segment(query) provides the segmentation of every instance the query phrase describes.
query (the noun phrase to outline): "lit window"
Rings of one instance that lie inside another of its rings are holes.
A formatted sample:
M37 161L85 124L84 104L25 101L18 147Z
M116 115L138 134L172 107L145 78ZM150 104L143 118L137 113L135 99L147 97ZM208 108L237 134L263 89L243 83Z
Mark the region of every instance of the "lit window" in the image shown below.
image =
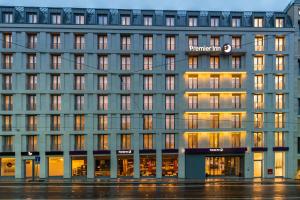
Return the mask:
M198 46L198 37L196 36L189 36L188 39L188 46Z
M254 71L260 71L264 70L264 56L254 56Z
M233 36L235 37L232 37L232 48L236 49L240 49L241 47L241 37L237 36Z
M166 50L171 51L175 50L175 36L167 36L166 39Z
M189 17L188 21L188 25L191 27L196 27L198 23L198 18L196 17Z
M85 150L85 136L80 134L81 135L74 135L74 149L72 150L79 151Z
M143 134L143 149L153 149L154 147L154 143L153 145L154 141L153 143L154 135L152 134Z
M144 16L144 26L152 26L152 16Z
M129 134L121 134L121 150L127 150L131 149L131 135Z
M191 69L197 69L198 65L198 57L196 56L189 56L188 61L188 68Z
M130 110L131 104L131 102L130 95L121 95L121 110Z
M284 75L276 75L275 78L275 88L276 90L280 90L284 89L285 85L284 80Z
M219 95L217 95L213 94L215 95L210 95L210 108L213 109L218 109L220 105L219 104Z
M3 22L6 23L13 23L13 13L8 12L4 12L6 13L3 13Z
M196 136L199 136L195 133L192 133L188 134L188 148L190 149L194 148L198 148L198 137Z
M54 24L61 24L61 15L59 14L51 14L51 23Z
M256 36L255 39L255 51L264 51L264 37L262 36Z
M263 90L264 86L264 82L263 75L255 75L254 78L254 86L255 90Z
M146 130L152 130L153 128L153 116L150 114L145 114L143 117L143 129Z
M131 44L131 37L128 35L124 35L126 36L121 36L121 50L130 50Z
M284 56L276 56L276 69L277 71L281 71L284 70Z
M210 46L219 47L220 45L220 37L218 36L211 36L210 41Z
M144 90L145 90L149 91L153 89L153 76L151 75L145 75L144 78Z
M275 113L275 128L285 128L285 113Z
M82 34L75 34L74 41L74 45L75 49L81 49L85 48L85 36Z
M264 99L263 94L255 94L254 97L254 109L263 109L264 107Z
M175 26L175 18L171 16L167 16L166 19L166 26Z
M263 18L261 17L255 17L254 20L254 27L263 27Z
M147 70L151 71L152 70L153 58L152 56L144 56L144 62L143 60L144 70Z
M175 69L175 56L166 56L165 60L166 62L166 70L169 71L174 71Z
M174 110L175 108L175 96L173 95L166 95L165 98L165 109L168 110Z
M263 128L263 113L254 113L254 128Z
M211 27L218 27L219 25L220 18L218 17L211 17L210 23Z
M241 88L241 76L239 75L232 75L232 88Z
M169 134L165 134L165 149L174 149L175 147L175 134L171 133L167 133Z
M232 27L240 27L241 25L241 18L239 17L233 17L231 23Z
M98 24L101 25L107 25L108 23L108 16L106 15L98 15Z
M130 20L130 16L128 15L123 15L125 16L121 16L121 25L126 26L130 25L131 24Z
M144 36L144 50L152 50L153 48L153 37L151 36Z
M254 142L254 147L263 147L264 145L264 136L263 132L254 132L253 136Z
M209 147L212 148L219 148L220 145L219 144L220 138L220 134L218 133L210 133L209 136Z
M190 129L197 129L198 127L198 115L196 114L190 114L188 115L187 124L187 128Z
M98 69L100 70L104 70L102 71L108 70L108 56L106 55L101 55L99 56L98 57Z
M188 98L188 108L191 109L198 109L198 95L189 95Z
M175 76L173 75L170 75L166 76L166 90L175 90Z
M282 147L286 146L284 144L284 133L282 132L275 132L274 140L275 142L274 146L277 147Z
M85 24L85 16L82 14L76 14L75 17L75 24L82 25L80 24Z
M240 69L241 67L241 56L232 56L232 69Z
M27 20L28 18L28 23L37 23L37 14L35 13L28 13L28 17Z
M129 114L122 114L121 117L121 122L120 129L123 130L129 130L131 126L130 127L131 123L131 119Z
M276 18L275 21L275 27L278 28L283 28L284 26L284 18Z
M231 118L232 128L241 128L241 114L237 113L233 114L232 114Z
M210 128L215 129L216 129L220 128L219 124L220 120L220 115L218 114L210 114Z
M174 130L175 128L175 115L173 114L169 114L165 115L165 129L168 130Z
M275 51L284 51L285 49L285 37L279 36L278 35L275 39Z
M210 68L213 69L219 69L220 61L219 56L210 56Z
M217 75L212 75L210 76L210 80L209 84L211 89L217 89L221 86L219 84L220 80L220 77Z
M99 35L98 38L98 49L107 49L108 45L108 40L107 35Z
M235 133L231 135L231 140L232 148L237 148L241 147L241 134L239 133Z
M284 109L285 107L285 98L284 94L276 94L275 101L275 108L278 109Z
M98 148L96 149L101 150L108 150L109 148L108 134L102 134L98 135Z
M143 109L146 110L152 110L153 108L153 96L151 95L144 95L143 98Z

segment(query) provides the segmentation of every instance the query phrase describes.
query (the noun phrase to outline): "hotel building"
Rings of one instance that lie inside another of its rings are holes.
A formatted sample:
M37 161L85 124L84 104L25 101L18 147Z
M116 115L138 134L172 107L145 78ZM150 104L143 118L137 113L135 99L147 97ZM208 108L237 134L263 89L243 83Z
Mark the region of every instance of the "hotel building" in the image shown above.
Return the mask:
M134 10L20 7L0 7L0 83L0 105L0 177L29 178L33 176L41 178L114 178L121 177L144 178L188 178L199 179L213 177L255 177L272 178L276 177L295 178L297 174L297 155L298 125L298 70L298 27L299 13L290 13L298 8L296 1L283 12L237 12L153 10Z

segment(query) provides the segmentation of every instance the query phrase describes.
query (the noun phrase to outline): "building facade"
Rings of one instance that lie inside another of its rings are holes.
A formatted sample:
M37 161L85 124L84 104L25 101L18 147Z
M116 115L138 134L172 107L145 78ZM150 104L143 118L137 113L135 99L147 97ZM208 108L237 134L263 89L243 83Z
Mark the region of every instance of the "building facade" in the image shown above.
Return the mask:
M149 177L160 178L165 177L172 178L239 177L251 178L255 177L272 178L276 177L295 178L297 171L297 99L298 64L296 51L297 31L294 27L294 20L288 9L295 8L293 4L283 12L220 12L98 9L14 7L0 7L1 56L0 67L1 119L0 143L1 177L29 178L33 176L44 178L58 177L65 178L108 178L127 177L140 178Z

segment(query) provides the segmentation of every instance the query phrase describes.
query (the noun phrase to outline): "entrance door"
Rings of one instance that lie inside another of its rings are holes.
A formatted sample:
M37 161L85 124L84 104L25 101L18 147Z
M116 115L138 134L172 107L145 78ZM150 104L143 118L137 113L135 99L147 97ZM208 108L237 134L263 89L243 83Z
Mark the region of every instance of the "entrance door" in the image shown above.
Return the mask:
M261 178L262 176L262 160L254 160L254 177L257 178Z
M24 173L25 171L25 175L24 177L29 179L33 179L33 177L39 177L40 168L40 164L33 161L35 160L31 159L27 159L29 160L24 160L25 164L25 168Z

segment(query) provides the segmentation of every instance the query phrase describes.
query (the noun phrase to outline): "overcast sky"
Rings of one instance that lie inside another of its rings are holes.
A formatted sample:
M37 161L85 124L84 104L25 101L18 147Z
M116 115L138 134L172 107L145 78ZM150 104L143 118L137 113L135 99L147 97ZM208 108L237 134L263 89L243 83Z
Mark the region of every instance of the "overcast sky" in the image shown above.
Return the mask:
M164 9L187 10L227 10L256 11L261 11L265 10L270 11L282 11L288 4L292 0L0 0L0 5L11 6L28 6L51 7L74 7L97 8L112 8L135 9Z

